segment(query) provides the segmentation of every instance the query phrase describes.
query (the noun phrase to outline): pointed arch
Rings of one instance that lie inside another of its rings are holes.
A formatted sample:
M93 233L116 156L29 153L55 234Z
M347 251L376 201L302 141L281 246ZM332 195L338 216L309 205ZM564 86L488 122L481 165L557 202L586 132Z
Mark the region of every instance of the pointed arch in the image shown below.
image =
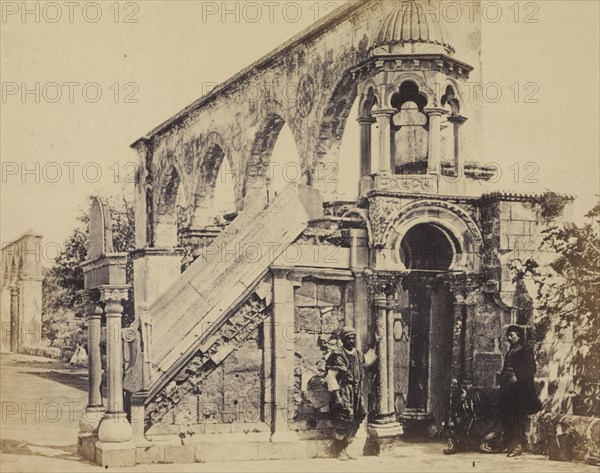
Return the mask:
M358 94L355 79L350 71L346 71L341 77L330 96L325 101L323 111L317 124L316 144L314 153L316 161L311 169L312 183L317 188L328 198L335 196L337 189L337 177L340 167L339 159L342 142L352 108L355 103Z
M464 106L465 102L462 91L462 88L457 81L452 78L447 77L443 84L441 89L440 104L445 107L446 102L449 102L452 107L451 111L454 115L460 113L462 107ZM452 97L448 97L449 88L452 92Z
M178 225L179 221L178 208L186 208L186 193L184 188L184 184L181 177L182 173L177 162L173 161L172 164L168 165L163 173L159 178L157 185L160 192L154 194L158 196L154 218L155 220L152 235L152 246L159 247L175 247L178 243Z
M238 173L236 171L231 153L231 149L219 133L214 131L209 133L203 143L196 166L195 176L197 180L192 198L193 203L192 207L191 224L192 228L201 228L212 224L218 210L215 206L215 190L221 183L232 189L232 195Z
M249 157L245 165L243 179L243 194L244 198L251 192L261 194L266 200L270 182L273 178L273 174L277 172L277 167L282 171L281 166L275 166L288 163L287 159L282 159L283 163L272 163L273 154L279 141L282 137L282 129L287 128L287 148L289 153L295 155L302 175L299 182L309 183L305 175L306 165L300 158L297 135L294 130L284 118L282 114L275 112L271 106L259 126L254 138Z

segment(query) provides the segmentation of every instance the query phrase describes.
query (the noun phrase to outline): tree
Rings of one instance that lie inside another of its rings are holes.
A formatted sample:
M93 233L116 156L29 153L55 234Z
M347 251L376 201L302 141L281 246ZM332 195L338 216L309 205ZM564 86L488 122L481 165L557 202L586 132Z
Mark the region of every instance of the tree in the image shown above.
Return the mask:
M541 257L527 260L517 272L517 280L531 274L538 287L537 319L536 328L539 339L552 330L559 336L567 330L573 330L573 350L567 362L572 370L576 394L573 405L574 413L581 415L600 416L600 232L600 201L586 216L587 220L583 225L567 224L560 226L555 225L545 230L541 249L555 255L550 264L544 264Z

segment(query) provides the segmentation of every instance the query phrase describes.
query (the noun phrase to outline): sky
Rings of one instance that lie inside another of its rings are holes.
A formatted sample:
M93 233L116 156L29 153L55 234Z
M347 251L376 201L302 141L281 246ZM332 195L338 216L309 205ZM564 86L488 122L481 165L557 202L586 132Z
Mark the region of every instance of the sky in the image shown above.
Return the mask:
M226 7L233 13L223 16L223 2L154 0L130 2L76 2L70 6L62 2L3 2L0 34L2 95L0 119L0 153L2 164L0 199L0 238L3 244L31 228L43 235L47 246L61 245L71 232L90 193L117 194L132 187L132 170L137 157L128 145L214 87L247 66L340 5L344 1L289 1L227 2ZM599 138L599 30L599 1L549 1L527 2L483 2L488 17L482 24L484 84L491 84L484 108L482 163L499 163L503 171L502 187L512 191L531 192L547 189L579 195L574 214L581 215L592 206L595 194L600 193Z

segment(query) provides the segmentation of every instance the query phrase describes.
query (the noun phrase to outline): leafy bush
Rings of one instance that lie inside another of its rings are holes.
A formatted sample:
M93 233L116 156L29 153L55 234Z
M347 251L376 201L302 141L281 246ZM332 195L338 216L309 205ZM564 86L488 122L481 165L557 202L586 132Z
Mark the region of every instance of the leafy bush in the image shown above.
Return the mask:
M533 259L526 260L515 276L519 279L531 274L538 287L536 332L541 341L548 333L557 338L572 330L573 334L573 348L567 359L561 359L563 371L567 370L572 373L575 396L572 404L574 415L600 416L600 233L597 228L600 221L600 202L586 216L589 220L583 225L567 224L551 227L546 230L541 249L553 253L555 257L549 265Z

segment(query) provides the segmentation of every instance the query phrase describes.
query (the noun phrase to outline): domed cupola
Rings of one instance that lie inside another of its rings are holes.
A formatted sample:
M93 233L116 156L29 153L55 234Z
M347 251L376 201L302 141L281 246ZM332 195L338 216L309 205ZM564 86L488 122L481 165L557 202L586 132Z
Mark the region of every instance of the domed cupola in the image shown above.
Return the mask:
M444 40L440 23L438 18L427 10L423 4L413 0L403 0L400 4L389 12L379 24L373 37L370 51L371 55L400 54L453 54L455 49Z

